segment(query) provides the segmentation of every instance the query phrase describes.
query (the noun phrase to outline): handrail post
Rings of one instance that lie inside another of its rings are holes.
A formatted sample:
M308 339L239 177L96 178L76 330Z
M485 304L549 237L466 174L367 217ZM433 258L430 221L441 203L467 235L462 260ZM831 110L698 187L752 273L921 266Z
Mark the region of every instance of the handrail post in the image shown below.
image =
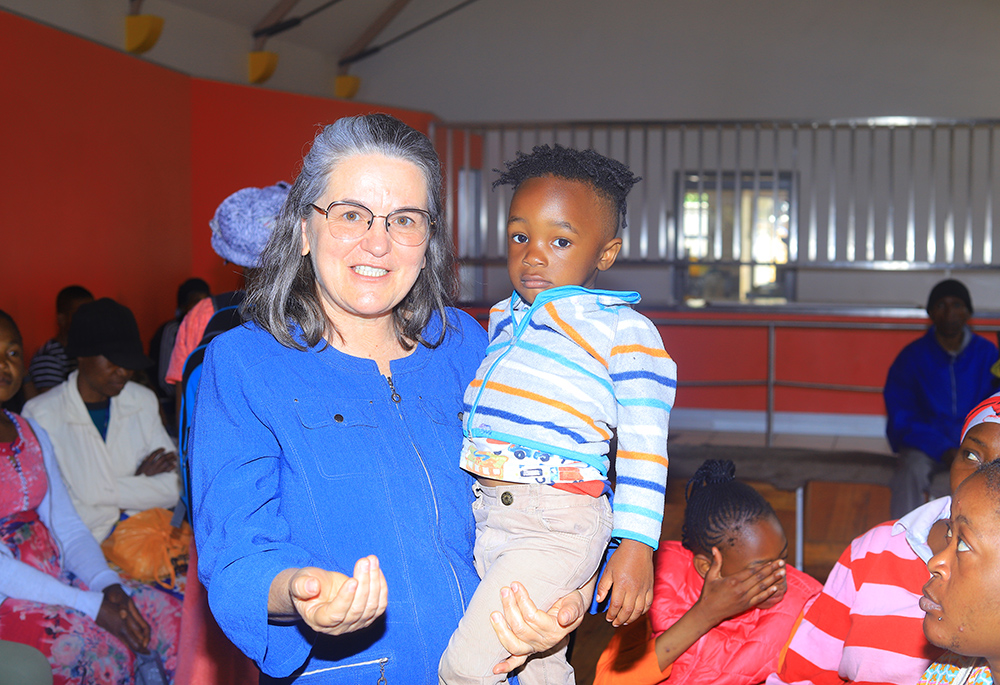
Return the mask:
M768 322L768 353L767 397L766 424L765 447L771 447L773 442L774 418L775 365L776 366L775 352L776 344L776 328L774 322Z

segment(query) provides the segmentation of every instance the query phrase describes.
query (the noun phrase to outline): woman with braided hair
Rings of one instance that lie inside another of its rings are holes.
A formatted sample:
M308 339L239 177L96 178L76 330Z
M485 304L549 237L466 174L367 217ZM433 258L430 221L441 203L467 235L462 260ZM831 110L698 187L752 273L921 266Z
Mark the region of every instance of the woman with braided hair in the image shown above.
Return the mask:
M628 630L646 630L648 638L637 642L619 631L598 662L595 685L644 685L712 682L733 685L760 683L777 668L780 653L805 605L818 595L822 587L810 577L786 565L787 538L771 506L752 487L735 480L735 466L731 461L707 460L688 483L682 542L664 541L655 557L654 597L648 626L637 624Z

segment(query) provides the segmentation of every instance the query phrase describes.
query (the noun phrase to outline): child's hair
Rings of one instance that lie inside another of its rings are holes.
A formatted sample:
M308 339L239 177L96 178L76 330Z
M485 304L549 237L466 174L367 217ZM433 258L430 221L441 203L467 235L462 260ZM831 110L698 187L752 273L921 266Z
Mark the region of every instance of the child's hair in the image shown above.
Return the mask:
M518 151L514 161L505 162L506 171L493 169L501 175L493 184L493 189L500 185L509 185L516 189L527 179L550 175L567 180L576 180L588 183L607 201L614 206L619 223L614 228L615 233L626 226L626 198L631 189L641 178L633 174L626 165L602 155L591 149L581 150L563 147L557 144L551 147L547 145L535 146L529 155Z
M691 552L710 555L713 547L732 546L739 538L740 529L767 516L775 516L773 508L757 491L747 484L735 480L735 464L729 460L706 460L689 481L686 488L686 503L682 533L682 545Z
M9 314L2 310L0 310L0 322L4 322L8 324L13 330L17 338L17 339L21 339L21 334L19 329L15 321Z

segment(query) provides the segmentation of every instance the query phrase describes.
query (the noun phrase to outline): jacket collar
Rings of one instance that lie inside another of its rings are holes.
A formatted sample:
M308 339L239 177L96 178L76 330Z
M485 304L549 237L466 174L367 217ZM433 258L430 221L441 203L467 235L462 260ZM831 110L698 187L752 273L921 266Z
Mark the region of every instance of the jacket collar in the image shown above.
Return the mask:
M81 424L92 424L92 420L79 391L78 384L79 370L75 370L69 376L63 386L61 399L63 406L62 414L68 423ZM134 414L140 410L140 404L137 402L131 387L134 383L130 380L118 396L111 398L111 415L113 420Z

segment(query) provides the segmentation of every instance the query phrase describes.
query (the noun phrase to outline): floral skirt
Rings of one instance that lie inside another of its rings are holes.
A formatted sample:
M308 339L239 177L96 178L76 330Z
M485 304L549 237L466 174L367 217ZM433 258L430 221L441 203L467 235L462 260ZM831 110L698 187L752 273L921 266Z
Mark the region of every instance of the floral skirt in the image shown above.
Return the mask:
M53 670L54 685L71 684L129 685L133 683L134 657L126 645L99 626L93 619L72 608L18 599L9 598L0 603L0 639L20 642L36 647L46 656ZM61 569L58 551L44 525L32 512L6 518L0 521L0 537L16 558L66 583L85 590L86 586L70 573ZM181 602L171 595L149 586L127 580L122 583L151 627L150 649L159 652L171 681L177 665L177 646L181 615Z

